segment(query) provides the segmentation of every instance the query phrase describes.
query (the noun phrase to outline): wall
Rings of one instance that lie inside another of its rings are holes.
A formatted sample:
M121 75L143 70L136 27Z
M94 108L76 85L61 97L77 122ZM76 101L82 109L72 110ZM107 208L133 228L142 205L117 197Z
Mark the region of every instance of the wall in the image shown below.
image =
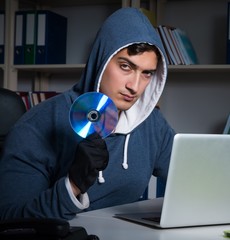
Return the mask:
M230 84L229 73L217 72L211 72L207 74L206 72L192 73L174 73L170 72L168 77L165 89L160 102L161 109L167 119L177 132L196 133L222 133L227 120L227 118L230 113Z

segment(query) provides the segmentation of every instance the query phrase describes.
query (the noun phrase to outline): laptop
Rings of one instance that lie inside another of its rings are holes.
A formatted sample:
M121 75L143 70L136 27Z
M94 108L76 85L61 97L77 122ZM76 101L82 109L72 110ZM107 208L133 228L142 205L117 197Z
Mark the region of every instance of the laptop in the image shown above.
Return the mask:
M229 188L230 182L230 135L218 134L176 134L174 138L168 175L164 198L162 200L162 204L160 212L153 208L150 212L142 211L136 213L120 214L116 214L115 217L121 219L150 226L162 228L169 228L195 226L211 225L226 224L230 224L230 192ZM160 199L153 199L153 201Z

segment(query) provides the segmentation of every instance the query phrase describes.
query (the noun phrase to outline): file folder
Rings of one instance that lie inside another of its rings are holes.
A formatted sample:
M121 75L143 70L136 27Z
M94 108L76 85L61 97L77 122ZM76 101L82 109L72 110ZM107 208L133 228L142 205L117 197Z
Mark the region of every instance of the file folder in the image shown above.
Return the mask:
M4 11L0 11L0 64L4 64L4 58L5 50L4 52L5 48L4 44L5 40L5 15Z
M26 27L25 34L25 52L24 50L25 56L25 64L34 64L35 62L35 46L36 42L35 41L36 37L35 33L36 34L36 13L35 11L26 11L25 14L26 24L25 22Z
M36 53L35 64L66 64L66 52L67 30L67 18L51 11L47 10L37 10L37 24L36 28L37 30Z
M15 28L14 51L14 64L24 64L25 62L25 57L24 59L25 53L24 54L25 50L25 12L23 11L17 11L15 14Z

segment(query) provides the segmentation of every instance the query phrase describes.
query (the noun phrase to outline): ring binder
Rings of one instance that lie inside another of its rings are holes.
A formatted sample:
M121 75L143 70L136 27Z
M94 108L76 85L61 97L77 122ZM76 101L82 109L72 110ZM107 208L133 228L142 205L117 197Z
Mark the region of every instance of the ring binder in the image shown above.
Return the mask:
M35 60L36 64L66 64L66 47L67 25L67 18L56 13L46 10L38 10L37 13L36 29L37 29L36 53Z
M25 48L24 50L25 42L25 12L23 11L18 11L16 12L15 13L15 30L14 49L14 64L23 64L25 63L24 54Z
M36 31L35 27L36 13L35 11L27 11L26 14L26 20L25 43L25 64L34 64L35 62L35 43Z

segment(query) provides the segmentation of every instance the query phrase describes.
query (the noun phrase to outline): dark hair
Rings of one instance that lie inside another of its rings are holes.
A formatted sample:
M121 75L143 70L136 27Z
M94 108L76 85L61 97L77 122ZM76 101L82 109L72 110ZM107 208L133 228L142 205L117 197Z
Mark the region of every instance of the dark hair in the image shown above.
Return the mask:
M161 55L157 47L153 45L151 45L147 43L136 43L131 45L130 44L127 48L127 51L130 56L132 55L136 55L147 51L152 51L156 53L158 60L161 58Z

